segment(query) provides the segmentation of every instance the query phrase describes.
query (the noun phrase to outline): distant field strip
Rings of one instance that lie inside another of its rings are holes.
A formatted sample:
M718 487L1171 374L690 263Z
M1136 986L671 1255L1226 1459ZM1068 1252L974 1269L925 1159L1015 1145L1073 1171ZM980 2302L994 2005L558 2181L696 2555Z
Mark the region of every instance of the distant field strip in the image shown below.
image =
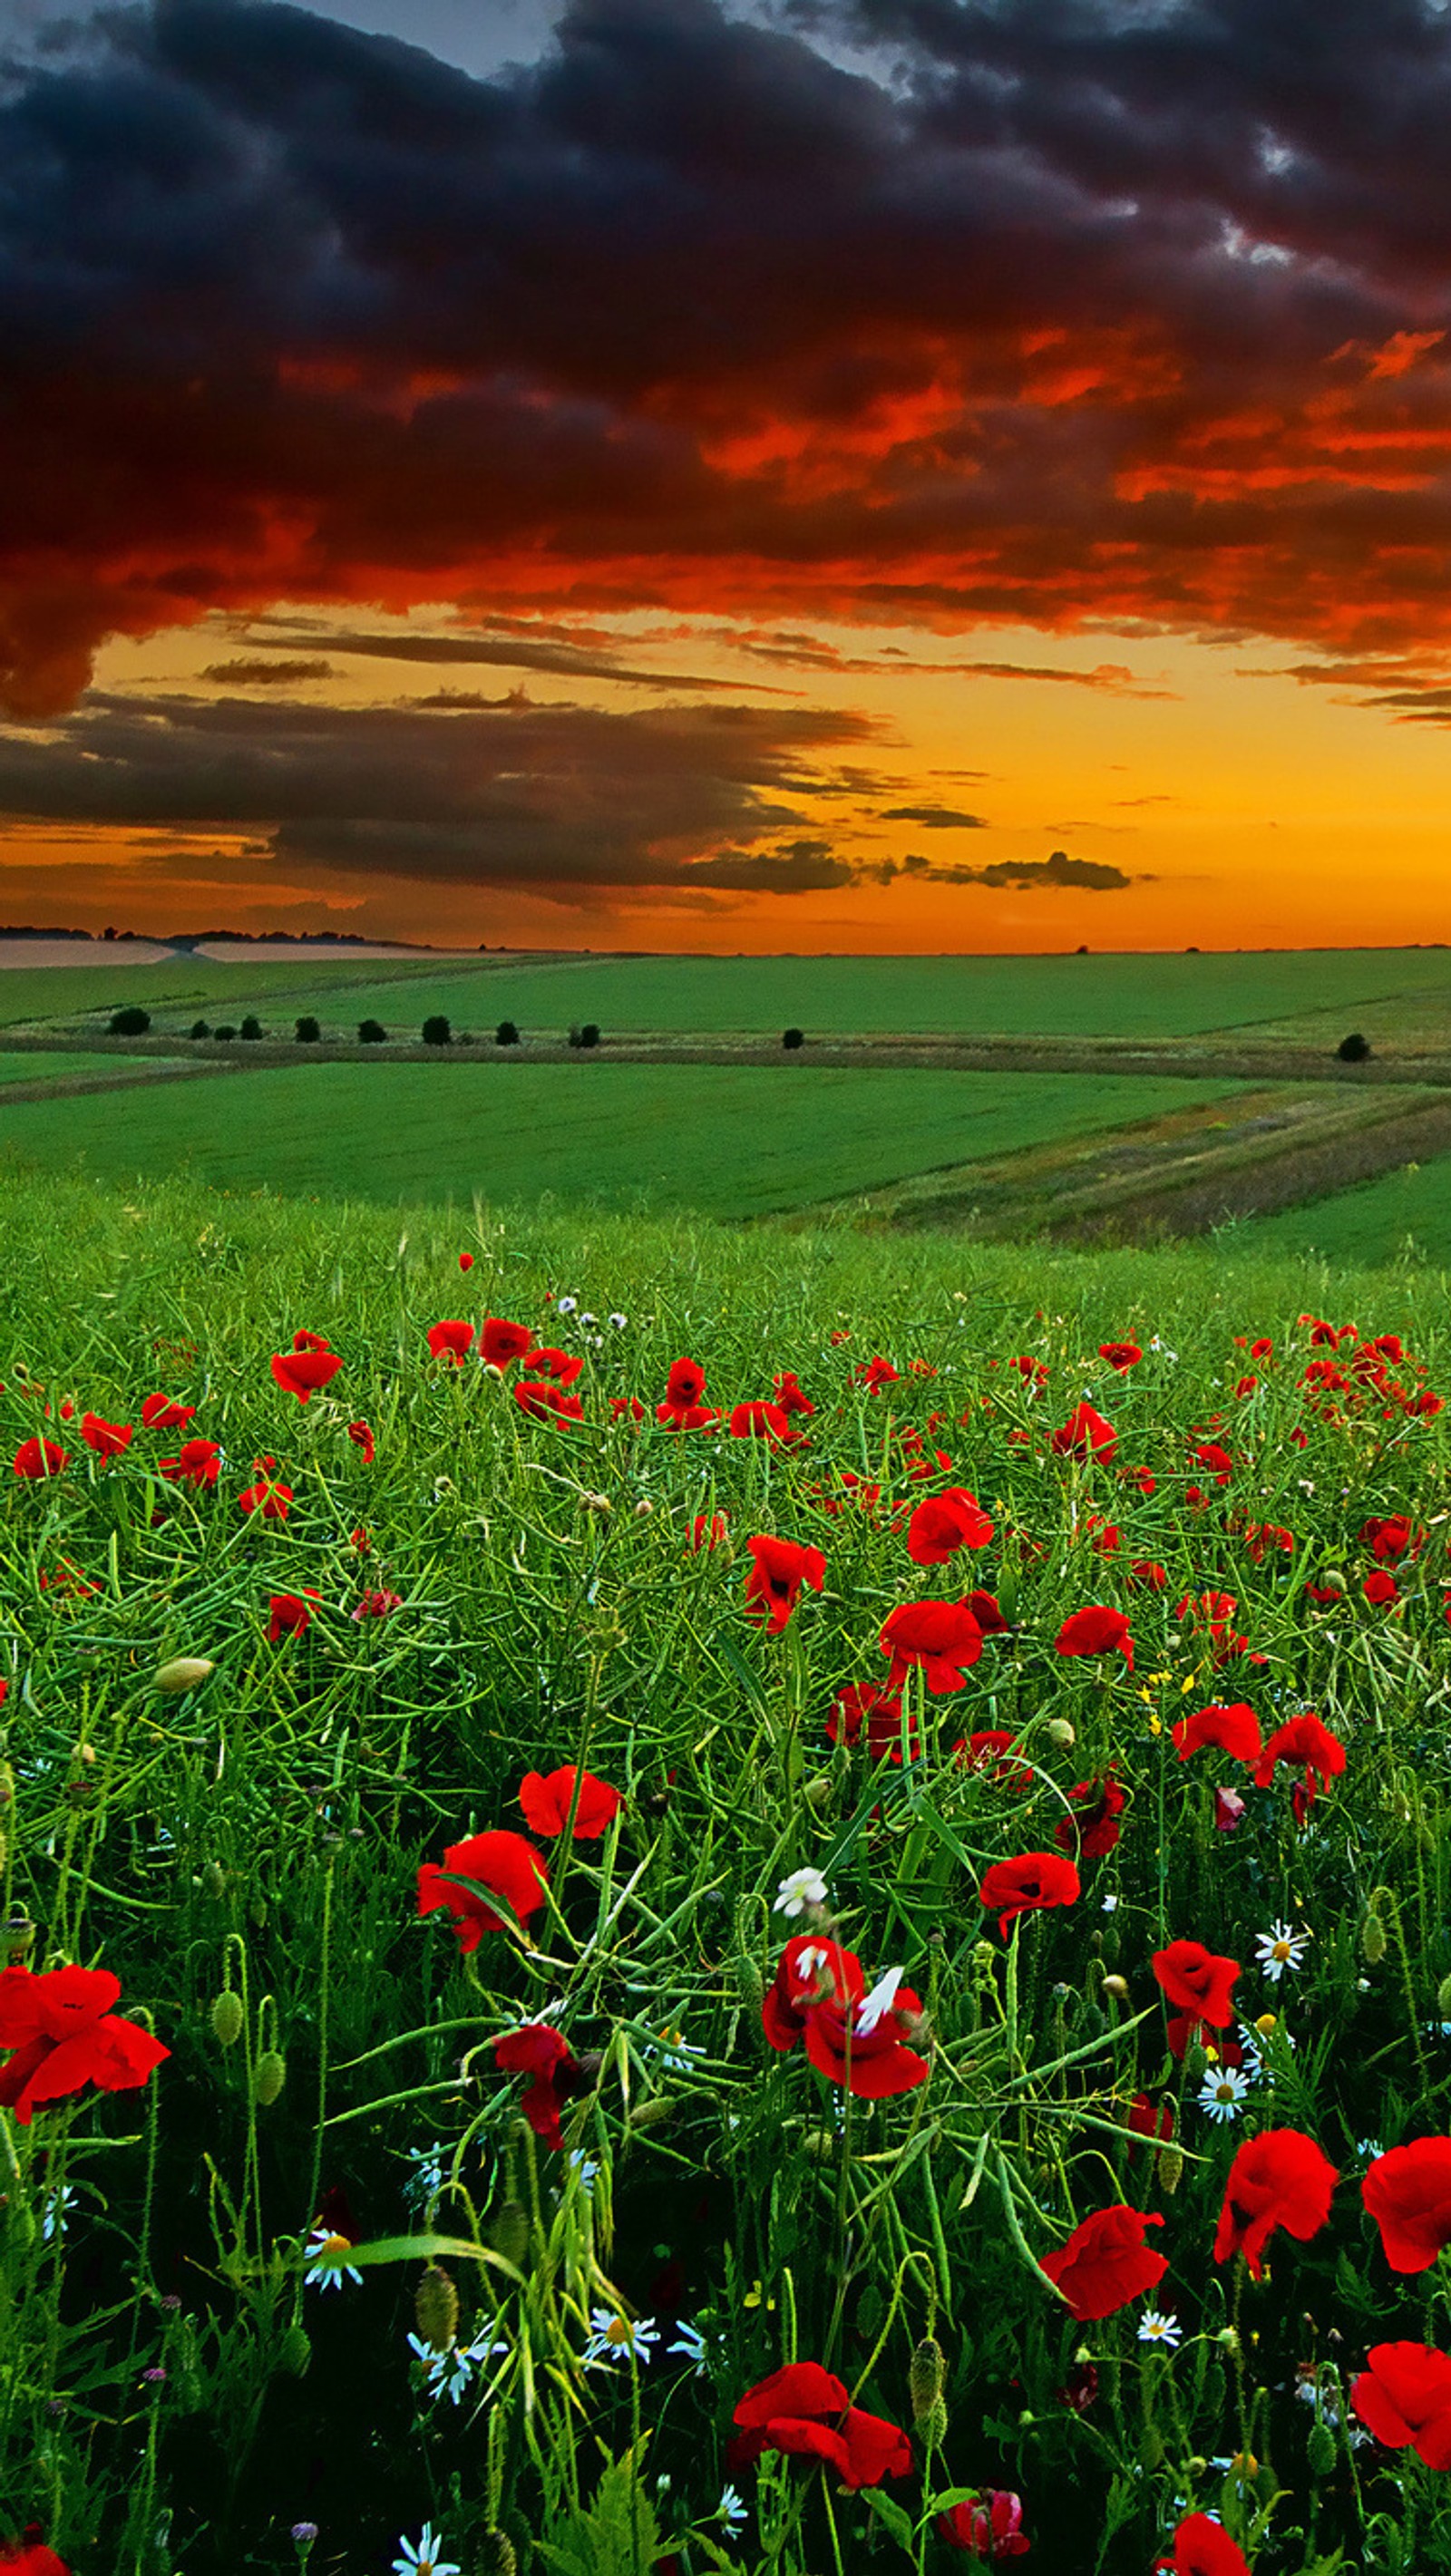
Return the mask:
M0 1105L0 1155L43 1170L82 1166L113 1181L186 1170L222 1186L402 1203L469 1201L476 1191L495 1202L686 1210L734 1218L780 1212L921 1173L1231 1095L1239 1086L1125 1078L801 1070L794 1080L761 1068L638 1067L456 1065L444 1079L430 1065L327 1065L240 1072L223 1079L122 1091L71 1102Z
M1372 1181L1303 1203L1282 1213L1249 1222L1231 1239L1234 1250L1268 1258L1314 1253L1334 1262L1385 1263L1407 1252L1451 1270L1451 1154L1406 1163Z

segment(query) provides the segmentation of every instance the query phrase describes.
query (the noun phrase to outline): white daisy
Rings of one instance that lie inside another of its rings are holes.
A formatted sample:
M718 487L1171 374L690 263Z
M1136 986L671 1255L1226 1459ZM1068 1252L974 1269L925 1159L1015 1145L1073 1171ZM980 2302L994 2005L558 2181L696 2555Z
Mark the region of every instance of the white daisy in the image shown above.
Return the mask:
M556 1300L556 1313L562 1316L566 1316L574 1314L577 1308L577 1300L571 1296L566 1296Z
M772 1910L784 1912L790 1918L799 1918L807 1905L817 1906L826 1904L828 1894L827 1883L823 1875L813 1867L802 1867L792 1872L780 1882Z
M400 2535L399 2554L393 2563L393 2576L462 2576L462 2571L457 2562L448 2561L439 2554L447 2544L442 2537L434 2538L431 2523L426 2525L417 2543L411 2543Z
M611 1326L618 1331L623 1331L627 1327L628 1317L622 1313L617 1311L611 1313L608 1319Z
M876 2030L882 2018L892 2009L905 1970L899 1966L885 1972L874 1988L859 2002L854 2015L854 2028L858 2036L866 2037Z
M1362 2157L1372 2162L1378 2160L1386 2152L1381 2141L1370 2138L1365 2138L1356 2142L1355 2151L1358 2157Z
M707 2348L706 2339L698 2328L689 2322L682 2320L679 2324L676 2340L667 2348L667 2353L687 2359L698 2370L704 2367Z
M1290 1925L1276 1921L1268 1932L1257 1936L1257 1963L1271 1981L1278 1982L1287 1969L1298 1970L1311 1934L1294 1931Z
M304 2276L307 2284L327 2288L340 2288L345 2276L361 2286L362 2273L345 2260L351 2249L351 2240L318 2224L312 2231L303 2250L311 2260L311 2267Z
M1199 2096L1199 2106L1212 2118L1221 2123L1234 2119L1250 2089L1249 2079L1242 2071L1221 2066L1205 2073Z
M732 2485L726 2485L713 2518L723 2523L733 2532L742 2526L748 2518L748 2509L739 2494Z
M582 2357L586 2365L617 2361L627 2357L647 2365L659 2336L653 2317L633 2322L600 2306L591 2310L592 2333Z
M1182 2338L1182 2328L1173 2314L1149 2309L1141 2316L1137 2330L1137 2338L1141 2343L1154 2344L1173 2350Z

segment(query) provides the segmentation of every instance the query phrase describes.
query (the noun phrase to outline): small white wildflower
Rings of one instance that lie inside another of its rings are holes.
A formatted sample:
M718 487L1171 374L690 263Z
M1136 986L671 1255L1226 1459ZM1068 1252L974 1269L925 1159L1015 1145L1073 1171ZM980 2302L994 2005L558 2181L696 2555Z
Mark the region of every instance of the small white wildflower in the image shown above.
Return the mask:
M1101 1912L1111 1913L1116 1910L1120 1901L1118 1894L1111 1893L1104 1896L1101 1903Z
M590 2320L593 2331L582 2357L585 2364L612 2363L627 2357L647 2365L660 2338L653 2318L631 2321L602 2307L592 2309Z
M569 2151L567 2162L578 2175L581 2189L588 2194L600 2170L600 2162L589 2157L582 2148Z
M1355 2154L1372 2162L1377 2160L1386 2152L1381 2141L1374 2139L1367 2138L1356 2141Z
M790 1918L799 1918L808 1904L815 1906L825 1905L828 1893L827 1883L821 1872L813 1867L802 1867L792 1872L780 1882L772 1910L784 1912Z
M580 1311L579 1321L581 1328L594 1327L599 1320L593 1313L586 1311Z
M698 2370L704 2367L707 2348L706 2339L698 2328L689 2322L682 2320L679 2324L676 2340L666 2349L670 2355L678 2355L687 2360Z
M77 2196L75 2190L68 2186L62 2186L48 2195L43 2205L42 2224L42 2242L50 2243L58 2231L64 2233L65 2212Z
M393 2576L462 2576L462 2571L457 2562L448 2561L439 2554L447 2545L443 2537L434 2538L431 2523L426 2525L417 2543L411 2543L400 2535L398 2556L393 2563Z
M1142 2343L1158 2345L1173 2350L1182 2338L1182 2329L1176 2317L1171 2313L1148 2309L1141 2316L1137 2330L1137 2339Z
M312 2262L304 2277L307 2284L326 2288L340 2288L344 2276L361 2286L362 2273L347 2262L346 2257L351 2250L351 2242L346 2236L330 2231L319 2223L312 2231L303 2250Z
M867 2036L876 2030L883 2017L892 2009L904 1972L900 1966L887 1971L872 1990L858 2005L854 2017L854 2028L859 2036Z
M566 1296L556 1300L556 1313L562 1316L572 1315L576 1312L578 1300L571 1296Z
M1249 2080L1241 2070L1222 2067L1209 2071L1204 2077L1199 2096L1199 2105L1209 2116L1222 2123L1234 2119L1250 2089Z
M732 2485L726 2485L713 2518L723 2523L732 2531L739 2529L748 2520L748 2510L742 2498Z
M616 1311L610 1314L608 1321L612 1327L618 1331L622 1331L627 1327L628 1317L623 1313Z
M1275 1921L1269 1932L1257 1936L1257 1963L1272 1982L1279 1982L1287 1969L1298 1970L1311 1935L1307 1932L1293 1930L1289 1924Z

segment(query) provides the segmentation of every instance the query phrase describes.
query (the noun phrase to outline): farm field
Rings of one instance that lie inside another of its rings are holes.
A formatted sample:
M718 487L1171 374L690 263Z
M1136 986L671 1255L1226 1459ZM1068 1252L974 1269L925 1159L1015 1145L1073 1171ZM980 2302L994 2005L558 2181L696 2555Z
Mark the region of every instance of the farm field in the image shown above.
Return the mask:
M27 1051L6 1051L0 1039L0 1086L15 1082L30 1082L84 1072L114 1076L129 1069L113 1053L81 1050L47 1050L43 1055Z
M10 1165L75 1166L118 1180L185 1169L201 1181L303 1195L340 1193L390 1204L471 1200L476 1192L503 1206L549 1199L597 1207L687 1209L737 1218L760 1215L878 1185L924 1169L1151 1116L1179 1102L1232 1095L1233 1087L1148 1079L708 1067L623 1067L604 1061L550 1065L307 1065L54 1102L0 1103L0 1154ZM38 1070L50 1057L22 1059Z
M239 1012L270 1000L276 1010L292 1012L294 994L325 998L365 978L371 990L388 991L392 980L408 980L418 971L414 961L258 962L236 965L198 956L167 959L152 965L13 967L0 974L0 1032L7 1028L105 1014L136 1003L150 1007L160 1020L169 1011L181 1027L222 1000Z
M214 2576L320 2568L525 2576L891 2576L1011 2557L1070 2576L1420 2576L1451 2568L1451 2502L1424 2399L1445 2345L1451 1868L1446 1496L1451 1349L1443 1278L1194 1251L1083 1253L651 1220L323 1203L11 1174L0 1306L0 1747L7 1836L0 2062L3 2515L42 2575Z
M1316 1198L1279 1215L1252 1220L1243 1228L1247 1247L1273 1254L1313 1251L1332 1262L1378 1263L1394 1260L1406 1253L1443 1268L1451 1268L1451 1158L1438 1157L1418 1163L1409 1163L1359 1187Z

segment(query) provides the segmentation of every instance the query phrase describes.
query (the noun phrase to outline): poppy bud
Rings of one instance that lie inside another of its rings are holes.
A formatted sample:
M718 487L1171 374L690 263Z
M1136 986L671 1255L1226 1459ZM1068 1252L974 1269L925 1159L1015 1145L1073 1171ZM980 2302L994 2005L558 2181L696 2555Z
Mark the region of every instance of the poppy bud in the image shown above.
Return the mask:
M219 1863L214 1859L207 1863L202 1874L204 1886L208 1895L218 1900L224 1896L226 1888L226 1876Z
M216 1669L213 1661L206 1658L182 1656L170 1660L161 1666L154 1676L155 1687L170 1693L184 1693L196 1687Z
M1209 2068L1209 2057L1201 2042L1196 2039L1186 2048L1184 2060L1186 2086L1191 2087L1200 2085Z
M832 2132L816 2129L805 2133L802 2140L802 2148L807 2157L814 2162L825 2163L832 2161L837 2153L838 2141Z
M1348 1589L1346 1577L1342 1569L1332 1565L1322 1570L1320 1577L1320 1585L1323 1590L1344 1594Z
M653 1511L653 1504L646 1498L642 1498L635 1504L634 1515L637 1519L650 1516Z
M20 1911L10 1916L4 1924L2 1938L7 1963L12 1965L22 1963L33 1947L36 1935L36 1926Z
M1233 2355L1237 2355L1241 2349L1239 2336L1234 2326L1228 2325L1218 2331L1214 2339Z
M734 1962L737 1988L743 2002L754 2012L759 2013L764 2001L764 1981L759 1965L754 1959L741 1953Z
M935 2337L928 2336L919 2342L912 2352L909 2369L909 2387L914 2424L920 2425L942 2398L946 2358Z
M1388 1946L1388 1937L1384 1923L1378 1913L1371 1911L1366 1915L1362 1930L1360 1945L1361 1955L1367 1964L1378 1965L1385 1959Z
M479 2562L479 2576L517 2576L518 2560L512 2541L502 2530L496 2528L484 2534L484 2553Z
M1337 2456L1337 2445L1331 2427L1321 2417L1312 2425L1307 2444L1307 2458L1312 2474L1319 2478L1329 2475L1335 2467Z
M7 1763L0 1763L0 1807L8 1806L13 1800L15 1792L15 1777L12 1767Z
M1056 1718L1049 1721L1046 1732L1051 1743L1060 1748L1067 1749L1076 1742L1076 1731L1071 1722L1063 1718Z
M1130 1990L1127 1981L1117 1973L1104 1976L1101 1982L1103 1992L1120 2000L1128 2000Z
M944 2400L939 2397L921 2420L918 2426L924 2445L930 2450L940 2448L944 2443L948 2426L947 2412Z
M279 2361L282 2368L296 2378L304 2377L309 2366L312 2353L311 2339L301 2321L296 2321L284 2331L279 2348Z
M244 2009L242 1998L233 1989L225 1988L216 1997L212 2006L210 2018L214 2036L222 2046L231 2048L241 2036L244 2024Z
M425 2269L415 2291L414 2312L419 2336L437 2353L446 2353L455 2341L459 2317L459 2300L456 2287L451 2278L438 2264L430 2262Z
M815 1776L804 1785L803 1795L816 1813L824 1813L830 1806L834 1797L834 1784L829 1775L821 1774Z
M856 2324L859 2331L869 2337L875 2335L885 2314L885 2301L878 2285L870 2280L864 2287L857 2303Z
M529 2231L528 2214L523 2204L516 2199L507 2199L501 2203L486 2231L486 2240L492 2249L517 2269L521 2267L528 2243Z
M628 2115L627 2126L632 2129L649 2129L662 2124L670 2117L678 2106L673 2100L663 2096L657 2096L636 2105Z
M276 2048L263 2051L257 2062L253 2084L254 2098L260 2106L269 2107L279 2098L286 2079L286 2059Z
M1156 2166L1159 2186L1164 2194L1171 2197L1176 2193L1183 2175L1184 2165L1183 2151L1176 2145L1169 2143L1162 2146L1157 2155Z

